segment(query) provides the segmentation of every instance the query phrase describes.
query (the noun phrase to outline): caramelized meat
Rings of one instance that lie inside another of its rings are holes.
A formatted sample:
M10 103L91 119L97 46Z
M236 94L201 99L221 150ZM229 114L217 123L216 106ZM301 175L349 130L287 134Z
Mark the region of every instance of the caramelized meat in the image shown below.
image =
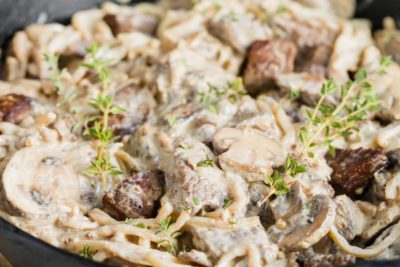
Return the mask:
M293 42L284 40L267 40L265 41L257 41L252 44L249 51L247 65L244 74L244 81L248 90L254 92L262 88L262 87L270 85L274 83L276 77L280 74L293 72L295 59L297 51L295 44Z
M356 257L352 255L338 254L329 254L325 255L315 255L304 260L304 267L331 267L346 266L352 264L354 264L356 260Z
M137 174L120 182L115 188L115 189L108 193L103 198L103 209L110 215L118 220L122 220L128 218L148 218L152 216L154 211L156 202L161 196L163 192L163 176L160 172L150 171L146 171Z
M335 157L327 156L327 162L333 170L331 178L333 183L338 185L344 189L347 193L351 193L357 189L366 186L373 177L373 174L386 166L389 161L382 149L369 149L359 148L354 150L346 149L347 150L338 149L336 153Z
M117 35L121 33L126 33L136 31L138 31L149 35L154 34L158 24L158 19L154 16L143 14L130 15L118 14L119 15L113 14L109 14L104 17L104 20L108 25L111 29L114 35Z
M27 96L16 94L8 94L0 97L0 120L3 121L15 123L18 123L23 120L23 119L31 109L31 99Z

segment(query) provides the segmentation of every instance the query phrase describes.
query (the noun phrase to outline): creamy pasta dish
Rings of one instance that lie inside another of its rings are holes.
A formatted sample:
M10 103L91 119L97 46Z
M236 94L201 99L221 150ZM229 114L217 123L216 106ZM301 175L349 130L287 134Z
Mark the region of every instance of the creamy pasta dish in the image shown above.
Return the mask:
M0 216L28 233L53 245L92 260L118 266L218 267L303 266L343 266L366 260L393 259L400 257L400 70L400 35L392 18L385 18L383 30L372 33L369 20L354 18L355 0L161 0L156 3L141 3L129 7L108 2L98 8L80 11L73 15L69 25L35 23L14 34L5 56L3 78L0 82Z

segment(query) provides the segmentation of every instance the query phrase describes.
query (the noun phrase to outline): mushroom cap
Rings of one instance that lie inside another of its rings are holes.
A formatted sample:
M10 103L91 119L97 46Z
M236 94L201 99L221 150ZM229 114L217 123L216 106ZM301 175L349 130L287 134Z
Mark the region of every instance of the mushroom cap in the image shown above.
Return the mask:
M74 202L79 201L80 196L79 185L79 178L73 169L72 166L66 163L64 151L57 147L45 146L40 147L26 147L16 152L6 166L1 179L0 194L10 213L18 215L45 215L57 209L57 206Z
M213 140L213 144L217 151L222 151L227 150L218 157L221 168L226 171L231 171L244 176L249 181L253 181L262 180L265 175L271 175L273 171L273 166L278 166L283 164L285 159L285 152L280 144L256 130L252 129L245 129L241 130L229 128L224 128L215 134Z
M292 229L279 241L279 246L286 251L296 251L308 248L316 243L324 236L328 233L334 222L336 212L335 211L335 203L328 197L324 195L316 195L311 200L308 214L302 214L307 209L303 209L302 213L298 214L300 216L293 216L290 220ZM302 216L306 215L306 219Z

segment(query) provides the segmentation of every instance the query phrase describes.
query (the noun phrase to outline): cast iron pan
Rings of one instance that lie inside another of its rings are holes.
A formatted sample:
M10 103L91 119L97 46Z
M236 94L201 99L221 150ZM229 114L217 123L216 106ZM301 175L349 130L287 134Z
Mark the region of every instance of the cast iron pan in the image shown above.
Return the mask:
M56 248L31 236L0 218L0 250L14 267L101 267L106 265L89 261L77 255ZM104 1L101 0L0 0L0 47L5 48L7 42L14 32L32 23L36 22L40 14L47 14L47 21L68 22L69 17L75 12L82 9L93 7ZM364 0L359 2L358 7L357 16L370 19L373 23L374 28L381 28L382 17L390 15L400 22L400 0ZM400 260L396 261L389 261L361 262L353 266L377 267L400 266ZM140 2L138 0L130 2Z

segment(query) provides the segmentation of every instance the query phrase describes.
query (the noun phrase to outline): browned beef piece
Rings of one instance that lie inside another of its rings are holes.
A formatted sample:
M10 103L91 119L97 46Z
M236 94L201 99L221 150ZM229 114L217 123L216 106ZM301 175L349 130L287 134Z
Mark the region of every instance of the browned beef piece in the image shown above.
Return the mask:
M356 260L356 257L352 255L338 254L329 254L325 255L315 255L304 260L304 267L331 267L346 266L352 264L354 264Z
M104 17L104 20L108 25L111 29L114 35L119 35L117 34L138 31L150 35L154 34L158 25L159 19L155 16L144 14L139 13L135 15L117 14L119 15L113 14L109 14Z
M31 103L31 99L27 96L15 94L8 94L0 97L0 120L3 121L15 123L18 123L24 119L24 118L29 112L32 108Z
M120 182L115 188L115 189L106 194L103 198L103 209L111 216L118 220L123 220L127 218L148 218L153 216L156 203L159 200L163 193L163 175L161 172L151 171L146 171L137 174Z
M369 149L359 148L354 150L348 149L337 149L335 157L327 156L327 162L333 170L331 177L331 182L343 188L348 193L352 193L357 189L366 186L373 177L373 174L386 166L390 162L382 149Z
M274 84L276 77L280 74L293 72L294 66L294 62L297 52L296 46L293 42L285 40L265 40L263 41L255 41L251 46L248 55L247 64L244 73L244 80L246 87L250 92L255 93L264 87Z

